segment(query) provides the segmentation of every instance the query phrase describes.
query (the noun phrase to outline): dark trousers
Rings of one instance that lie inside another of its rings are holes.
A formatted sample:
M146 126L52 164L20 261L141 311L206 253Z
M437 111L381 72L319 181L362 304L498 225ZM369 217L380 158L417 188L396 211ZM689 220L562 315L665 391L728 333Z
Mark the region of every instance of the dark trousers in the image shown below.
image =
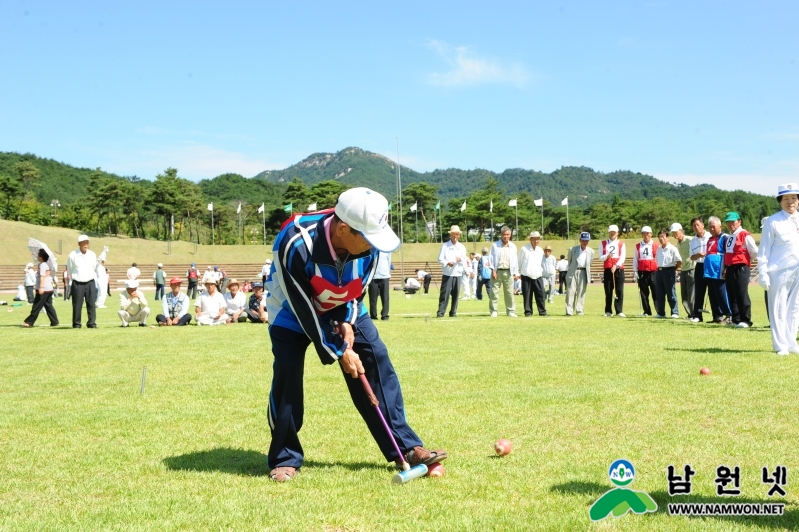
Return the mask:
M679 313L676 294L676 267L669 267L667 268L659 268L656 277L656 297L655 301L657 316L666 316L665 307L665 302L668 300L672 316Z
M188 281L187 296L188 296L192 299L196 299L198 282L196 279L191 279Z
M558 274L559 284L559 288L558 292L561 294L564 294L564 287L566 284L566 278L567 272L565 271L559 271Z
M427 294L429 289L430 284L432 279L432 275L430 274L426 274L423 280L423 283L424 293Z
M191 321L191 315L187 313L178 320L177 326L183 326L188 325ZM162 314L157 314L156 319L157 323L161 324L166 322L166 317Z
M532 304L533 295L534 296L539 315L546 315L545 302L545 295L543 278L534 279L527 276L521 275L524 316L529 316L533 315Z
M250 309L245 309L244 312L249 320L254 323L262 323L260 319L260 316L258 312L254 310Z
M452 317L456 317L459 298L459 292L460 276L449 276L443 275L442 278L441 289L439 297L439 307L437 313L437 317L443 317L446 312L450 296L452 299L452 303L449 315Z
M96 311L97 289L95 281L83 282L72 281L73 328L81 328L81 317L83 308L84 300L86 304L88 317L87 327L93 328L96 327Z
M25 287L27 299L28 303L32 305L34 301L35 297L35 290L33 285L28 286L27 284Z
M491 278L486 278L478 277L477 281L476 292L476 300L483 300L482 293L482 287L485 286L487 296L490 292L490 286Z
M723 279L705 278L712 314L714 321L719 321L724 316L731 316L731 312L728 299L725 280Z
M748 288L750 280L750 267L744 264L727 265L725 278L727 289L727 293L731 311L731 321L736 324L743 322L751 326L751 303L748 292Z
M277 326L273 326L269 329L274 357L272 385L269 397L268 418L272 438L268 455L268 464L270 468L285 466L299 468L303 465L304 453L298 435L303 423L304 408L303 393L303 380L305 353L310 341L306 335ZM368 316L362 316L354 323L355 341L353 349L359 355L365 370L365 375L379 402L379 407L401 451L405 453L423 443L406 422L403 399L399 381L389 358L386 346L380 339L376 328ZM341 370L352 400L386 460L393 461L399 458L374 407L370 403L359 380L353 378Z
M41 294L36 293L33 299L33 304L30 315L23 321L28 324L33 326L41 310L45 309L47 315L50 321L50 326L56 326L59 322L57 315L52 302L53 296L53 292L45 292Z
M652 308L649 301L650 293L653 304L656 304L656 291L657 271L647 272L638 271L638 286L643 315L652 316Z
M69 281L65 280L64 291L64 301L66 301L70 299L71 293L71 284Z
M707 292L707 284L704 275L704 263L696 263L694 273L694 311L693 318L697 318L701 323L703 320L703 314L705 297Z
M603 279L605 294L605 313L611 313L615 308L615 313L619 314L623 312L623 300L624 278L624 272L622 268L617 268L614 274L610 268L605 268ZM615 279L615 293L616 297L614 300L614 277ZM610 305L613 304L613 309Z
M389 301L390 279L386 278L382 279L373 278L368 288L369 302L369 308L371 319L377 319L377 307L378 295L380 299L382 308L381 315L381 319L385 320L389 318Z
M156 284L155 296L155 300L163 299L164 295L164 285L162 284Z

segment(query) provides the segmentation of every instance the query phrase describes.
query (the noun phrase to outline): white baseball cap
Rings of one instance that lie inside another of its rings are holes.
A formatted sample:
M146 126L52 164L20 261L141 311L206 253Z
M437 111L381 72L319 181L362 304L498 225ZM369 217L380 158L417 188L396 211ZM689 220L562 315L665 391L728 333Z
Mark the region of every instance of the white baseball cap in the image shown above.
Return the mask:
M388 223L388 202L380 193L364 187L358 187L343 192L339 197L335 209L335 214L344 222L357 231L361 232L366 240L376 249L383 252L392 252L398 248L400 244L399 239Z
M157 266L158 268L162 268L163 266L163 264L162 263L158 263Z
M676 222L672 224L670 228L670 232L674 232L682 230L683 228L681 224Z
M80 243L84 241L89 241L89 237L87 235L83 234L79 236L77 241Z
M781 196L787 194L799 194L799 186L795 183L787 183L778 186L778 191L777 196Z
M613 224L608 227L608 232L619 232L619 229L617 225Z
M138 280L127 280L125 283L126 288L137 288L139 287L139 283Z
M652 233L652 230L650 226L643 226L641 230L642 233Z

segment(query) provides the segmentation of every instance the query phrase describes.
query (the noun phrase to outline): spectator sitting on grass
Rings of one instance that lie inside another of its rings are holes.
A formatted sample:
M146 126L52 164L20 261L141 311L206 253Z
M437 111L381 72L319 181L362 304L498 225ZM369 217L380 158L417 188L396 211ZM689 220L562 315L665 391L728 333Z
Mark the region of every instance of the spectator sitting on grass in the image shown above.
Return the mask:
M248 307L245 311L247 317L251 322L258 323L268 323L268 314L265 307L266 298L264 295L263 286L261 282L257 282L252 285L253 293L249 299Z
M245 294L239 290L240 286L237 278L230 278L227 284L229 291L224 294L224 298L226 306L227 323L246 322L247 318L245 311L247 303Z
M195 306L196 320L198 325L219 325L226 324L228 319L226 312L226 303L222 294L218 292L216 281L212 280L208 280L204 285L205 291L196 301Z
M191 316L188 311L190 307L188 294L184 294L180 291L182 280L178 277L173 277L170 281L170 285L171 291L162 298L162 309L163 313L156 316L157 323L162 326L183 326L188 324L191 320Z
M120 293L120 308L118 315L122 322L122 327L128 327L129 323L133 321L138 321L140 327L145 327L147 318L149 315L150 310L147 305L147 302L142 292L138 290L139 286L139 282L134 279L129 279L125 284L126 288L125 292Z

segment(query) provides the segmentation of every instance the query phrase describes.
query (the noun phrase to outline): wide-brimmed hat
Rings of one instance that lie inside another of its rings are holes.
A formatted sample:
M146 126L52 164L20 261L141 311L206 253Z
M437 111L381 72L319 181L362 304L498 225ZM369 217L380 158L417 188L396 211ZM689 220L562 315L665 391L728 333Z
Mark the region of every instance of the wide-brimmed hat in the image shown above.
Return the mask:
M338 218L355 230L361 233L365 239L373 248L386 253L396 250L400 246L400 241L388 222L388 203L385 197L376 191L363 187L355 187L340 194L334 211Z
M532 238L537 237L535 238L540 238L541 236L540 232L536 231L532 231L528 236L528 238Z
M235 285L240 286L240 285L239 281L235 278L232 278L228 280L227 286Z
M157 266L158 268L162 268L163 266L163 264L162 263L158 263Z
M552 251L552 250L551 246L547 245L546 247L545 245L544 251Z
M461 231L458 225L452 225L449 231L450 234L454 233L461 234Z

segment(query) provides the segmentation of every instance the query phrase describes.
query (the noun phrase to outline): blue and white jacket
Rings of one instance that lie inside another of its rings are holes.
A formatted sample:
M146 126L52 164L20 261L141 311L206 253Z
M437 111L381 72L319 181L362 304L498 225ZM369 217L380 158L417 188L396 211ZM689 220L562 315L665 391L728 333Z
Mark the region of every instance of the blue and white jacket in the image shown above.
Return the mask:
M270 333L273 327L282 327L307 335L312 342L323 364L332 364L342 356L346 348L340 335L333 333L331 321L353 323L368 311L362 303L368 285L371 281L377 264L378 251L373 249L357 256L349 256L337 269L336 262L331 255L328 236L324 230L324 220L334 214L325 212L296 216L285 224L277 236L273 249L273 263L266 281L266 288L269 294L266 304L270 320Z

